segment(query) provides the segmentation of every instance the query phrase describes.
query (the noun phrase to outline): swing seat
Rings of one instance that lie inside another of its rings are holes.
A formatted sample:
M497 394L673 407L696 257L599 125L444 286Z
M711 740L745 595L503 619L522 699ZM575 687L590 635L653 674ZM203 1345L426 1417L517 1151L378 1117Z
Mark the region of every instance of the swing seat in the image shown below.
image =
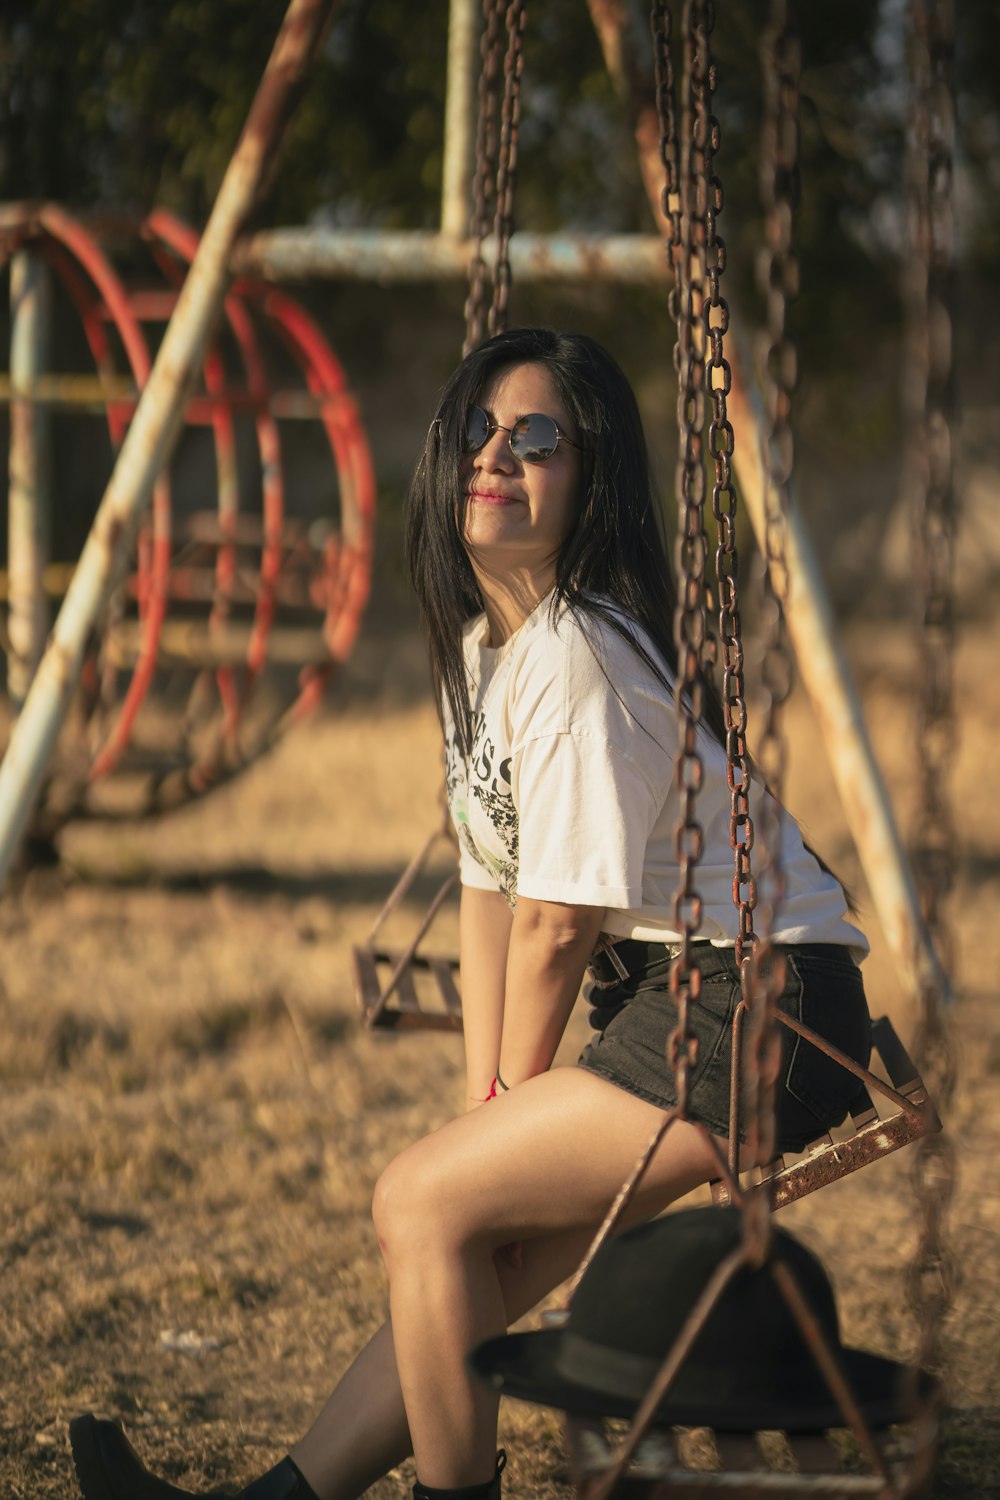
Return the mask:
M745 1176L745 1186L750 1192L767 1191L774 1211L824 1186L866 1166L924 1136L941 1131L941 1122L922 1080L889 1019L884 1016L872 1021L872 1051L878 1056L894 1090L908 1105L881 1118L871 1096L873 1092L886 1094L884 1082L869 1070L850 1110L850 1132L836 1140L828 1132L806 1147L803 1155L788 1164L782 1155L763 1168L754 1168ZM732 1200L727 1184L721 1179L711 1183L713 1203L726 1207Z
M458 968L457 956L419 953L406 949L398 950L369 946L355 946L353 953L355 987L364 1023L367 1027L400 1030L436 1030L461 1032L463 1026L460 995L455 980ZM422 1006L417 981L417 975L426 975L436 988L438 1005Z
M887 1493L886 1478L875 1473L845 1471L842 1449L826 1434L732 1434L706 1429L664 1429L652 1429L639 1445L635 1457L613 1494L621 1500L712 1500L722 1495L789 1497L794 1500L846 1500L853 1496L883 1496ZM599 1496L612 1462L612 1450L603 1421L567 1415L565 1423L567 1449L577 1495L583 1500ZM905 1440L889 1429L874 1431L872 1437L890 1478L899 1481L908 1453Z
M396 1030L462 1031L461 998L456 981L459 964L457 955L425 953L419 947L443 905L459 884L458 865L445 875L412 937L402 948L375 942L385 922L402 903L427 864L436 845L443 841L456 848L449 818L445 810L440 826L432 833L401 876L372 927L366 942L352 949L355 992L365 1027Z

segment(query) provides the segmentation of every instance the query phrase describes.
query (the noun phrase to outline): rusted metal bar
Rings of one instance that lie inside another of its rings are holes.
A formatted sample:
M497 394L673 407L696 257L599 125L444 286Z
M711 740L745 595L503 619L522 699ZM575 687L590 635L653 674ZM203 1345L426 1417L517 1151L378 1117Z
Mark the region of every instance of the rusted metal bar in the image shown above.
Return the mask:
M469 185L472 179L475 126L475 107L481 9L476 0L450 0L441 217L441 235L450 239L463 241L469 232L470 209Z
M737 1181L739 1169L741 1102L744 1061L744 1033L751 1012L745 998L741 998L734 1013L732 1025L732 1049L730 1069L728 1164L731 1177Z
M818 1152L815 1159L806 1158L783 1169L764 1181L761 1186L768 1194L774 1212L823 1186L851 1174L922 1137L936 1133L941 1127L932 1107L926 1104L916 1124L903 1112L888 1120L875 1120L847 1140Z
M397 1003L393 1006L383 1006L380 972L386 965L393 967L400 956L396 950L355 947L352 953L355 988L365 1023L385 1030L400 1031L432 1030L459 1034L463 1029L460 998L452 976L456 961L445 955L414 954L399 985ZM444 1009L425 1008L421 1004L415 981L415 972L424 972L433 978Z
M274 599L285 606L301 609L324 609L326 586L319 572L321 561L317 556L304 561L299 571L289 573L286 566L275 582ZM207 561L201 565L172 565L165 586L170 598L195 603L211 603L220 592L214 564ZM224 597L230 604L253 604L260 594L260 571L248 568L235 568L231 579L227 581ZM49 563L43 571L42 584L45 595L51 599L63 599L77 567L72 563ZM0 604L10 598L10 583L8 571L0 569ZM137 598L140 588L139 578L132 576L125 582L127 597Z
M160 630L157 664L164 667L180 664L207 668L222 665L239 665L245 662L253 633L252 626L223 622L210 629L208 623L200 621L166 620ZM284 626L271 628L268 639L268 660L273 663L290 665L321 664L330 660L324 631L318 629ZM133 666L141 655L141 625L134 621L120 621L107 632L104 644L105 654L119 667Z
M791 1267L777 1258L770 1262L770 1269L780 1291L798 1326L823 1377L862 1453L873 1471L888 1482L889 1476L855 1396L843 1372L829 1337L802 1291Z
M47 409L28 395L19 395L11 404L9 455L8 555L9 592L7 692L16 710L23 702L44 650L49 624L49 607L43 580L51 537L50 451L51 420ZM16 386L30 386L48 362L51 326L51 283L47 264L36 249L24 247L11 258L11 382Z
M631 1426L612 1464L595 1487L594 1500L608 1500L624 1477L640 1443L648 1430L657 1408L667 1393L728 1284L747 1259L745 1246L741 1244L719 1263L693 1306L650 1387L637 1410Z
M693 1470L676 1461L648 1462L646 1452L651 1446L652 1433L644 1442L618 1493L624 1497L641 1494L645 1500L714 1500L726 1494L742 1500L835 1500L866 1496L881 1500L899 1495L883 1477L833 1471L834 1455L827 1473L791 1472L753 1467ZM593 1420L569 1414L564 1424L571 1471L578 1494L585 1500L597 1500L603 1471L611 1458L611 1450ZM655 1435L659 1447L669 1444L670 1435L658 1431ZM715 1438L721 1453L720 1433ZM796 1439L793 1455L801 1440Z
M239 243L231 264L238 273L254 273L281 282L319 277L399 283L466 279L474 245L467 238L452 239L438 233L413 231L343 231L319 228L264 230ZM549 235L517 232L510 239L511 274L519 281L608 281L657 284L667 277L662 242L654 236L633 234L604 236L567 234ZM488 262L495 258L495 243L487 238L482 253Z
M855 1076L870 1089L875 1089L915 1120L921 1119L921 1111L900 1091L876 1076L812 1029L786 1012L778 1010L777 1020Z
M292 0L239 142L226 174L146 387L121 450L51 638L0 767L0 880L5 875L21 836L31 816L48 760L78 679L86 639L113 586L134 521L148 501L156 478L167 462L179 432L186 395L197 374L225 293L227 269L233 246L273 164L311 62L333 10L336 0Z
M643 1178L668 1131L680 1120L696 1128L705 1143L714 1151L720 1170L720 1178L715 1181L725 1183L728 1203L743 1204L743 1194L738 1178L730 1169L721 1141L697 1120L687 1120L679 1105L664 1113L634 1164L630 1173L617 1194L568 1285L563 1298L563 1311L552 1315L551 1321L561 1321L589 1267L600 1249L622 1221Z
M71 410L78 410L106 416L109 402L130 413L139 404L141 389L126 376L108 378L99 375L43 373L36 376L0 376L0 404L20 402ZM184 410L187 423L210 425L221 409L233 413L267 413L279 420L316 420L337 406L337 398L291 389L283 391L258 392L221 387L211 392L190 397Z

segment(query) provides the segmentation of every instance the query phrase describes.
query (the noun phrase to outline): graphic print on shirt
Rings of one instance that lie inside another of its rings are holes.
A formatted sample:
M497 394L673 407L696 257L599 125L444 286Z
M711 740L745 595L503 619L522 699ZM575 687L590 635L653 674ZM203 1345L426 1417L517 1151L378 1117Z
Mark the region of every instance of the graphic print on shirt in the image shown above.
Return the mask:
M448 800L462 845L494 877L509 906L515 906L518 868L518 815L512 799L510 758L498 758L494 743L487 733L484 714L478 711L472 718L472 750L467 762L462 758L452 736L448 737L446 752L446 779ZM474 815L469 804L470 796L485 815L489 828L484 828L482 818ZM477 831L474 835L470 822L475 821Z

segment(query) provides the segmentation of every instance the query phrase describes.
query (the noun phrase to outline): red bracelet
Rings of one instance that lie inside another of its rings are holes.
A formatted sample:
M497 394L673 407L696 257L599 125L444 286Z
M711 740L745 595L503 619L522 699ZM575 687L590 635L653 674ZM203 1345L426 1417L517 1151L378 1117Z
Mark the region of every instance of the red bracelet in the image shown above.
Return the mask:
M491 1084L490 1090L484 1102L491 1100L498 1097L498 1087L503 1092L508 1092L509 1088L503 1081L499 1074L500 1073L496 1073Z

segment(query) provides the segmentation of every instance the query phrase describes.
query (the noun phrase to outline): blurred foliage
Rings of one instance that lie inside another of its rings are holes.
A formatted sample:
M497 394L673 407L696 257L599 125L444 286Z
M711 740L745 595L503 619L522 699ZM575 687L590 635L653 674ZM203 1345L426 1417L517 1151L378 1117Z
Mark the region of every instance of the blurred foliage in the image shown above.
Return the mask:
M285 0L7 0L0 21L0 199L53 197L78 208L111 206L138 211L160 201L196 224L204 222L285 9ZM798 5L803 41L803 194L797 236L804 265L803 299L794 317L807 358L821 340L843 349L896 322L901 187L904 0L839 0L838 5ZM261 222L429 229L439 215L448 0L341 0L269 200L260 211ZM584 0L547 0L529 7L518 194L518 222L533 229L638 230L650 224L632 148ZM758 229L756 162L759 112L758 42L769 12L766 0L719 8L714 43L719 65L723 147L718 164L728 195L720 227L731 244L730 293L742 302L752 299L752 252ZM959 18L964 254L986 266L997 253L1000 95L992 49L994 5L962 7Z

